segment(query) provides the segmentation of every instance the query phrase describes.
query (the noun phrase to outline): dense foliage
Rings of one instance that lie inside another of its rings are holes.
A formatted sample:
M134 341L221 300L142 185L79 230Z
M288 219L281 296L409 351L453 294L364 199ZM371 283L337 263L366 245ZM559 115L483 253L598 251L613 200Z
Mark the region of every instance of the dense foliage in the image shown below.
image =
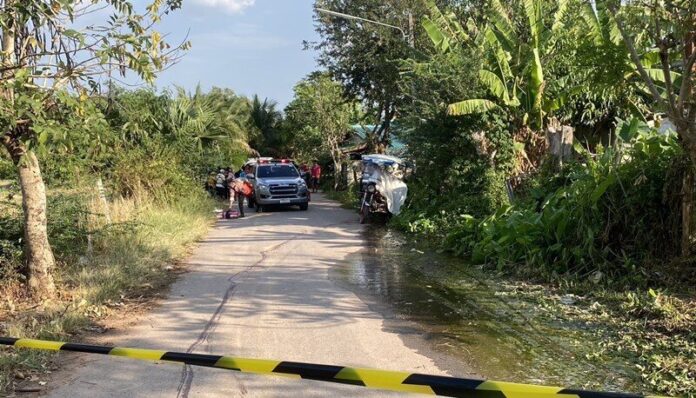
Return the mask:
M286 108L285 128L293 132L292 151L295 158L310 163L327 155L331 160L333 170L341 170L343 159L341 147L350 129L350 124L356 122L359 115L359 106L357 102L344 99L342 86L325 74L314 74L295 85L295 97ZM340 185L340 173L334 173L334 189Z
M109 197L115 200L137 197L170 204L204 195L204 180L208 173L222 167L240 166L249 154L248 137L256 130L251 115L251 104L249 100L230 91L216 88L207 93L197 89L192 95L179 89L175 95L167 92L159 94L151 90L126 91L114 88L104 95L92 97L89 101L94 116L90 136L97 144L82 144L77 140L65 140L66 145L56 146L51 150L37 149L46 179L53 193L49 195L49 234L56 249L56 255L62 265L85 254L88 234L95 233L90 205L97 192L96 179L101 179ZM21 248L23 229L19 209L15 166L4 158L0 158L1 179L7 179L7 196L0 198L3 211L0 220L0 278L5 282L21 277L23 257ZM75 135L83 130L73 129ZM61 130L51 130L52 135Z
M512 268L524 263L523 272L541 274L550 279L563 280L584 280L617 282L632 285L644 285L647 280L669 283L680 276L664 274L667 268L656 261L670 259L678 253L679 229L679 195L681 150L674 137L649 134L634 139L625 149L620 146L601 149L595 158L588 155L585 162L571 164L561 173L551 176L537 177L532 183L530 199L521 203L502 207L492 215L478 219L464 215L458 225L447 233L447 241L453 251L470 256L475 263L495 263L500 269Z
M396 29L318 13L322 65L344 86L347 95L374 105L371 89L387 89L395 109L391 121L417 168L409 183L409 200L392 225L429 238L440 248L464 257L468 263L513 276L548 283L576 292L619 297L618 312L628 308L616 340L606 344L607 351L633 354L643 380L655 389L672 394L694 394L693 333L669 326L674 318L686 319L682 325L693 325L693 305L671 294L691 291L695 277L692 249L693 149L689 129L694 127L693 99L696 25L693 0L672 2L556 0L474 1L341 1L317 1L317 6L393 25ZM556 150L548 145L561 125L574 130ZM407 15L415 11L423 16L412 35ZM656 131L666 116L676 128L671 134ZM381 122L383 113L370 117L372 125ZM683 314L664 310L668 308L683 308ZM398 41L399 28L408 34Z

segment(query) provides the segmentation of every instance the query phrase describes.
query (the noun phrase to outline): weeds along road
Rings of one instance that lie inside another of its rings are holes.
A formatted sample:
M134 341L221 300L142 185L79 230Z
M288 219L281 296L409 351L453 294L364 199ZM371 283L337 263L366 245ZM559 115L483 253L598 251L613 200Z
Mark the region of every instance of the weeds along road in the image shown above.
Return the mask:
M357 215L316 194L308 212L289 210L257 214L250 210L242 220L221 220L188 260L190 272L182 276L173 286L167 299L136 326L107 337L109 344L167 350L378 368L437 374L445 374L432 360L407 347L398 334L383 330L385 320L351 292L338 286L328 278L329 269L338 265L347 254L359 250L363 244ZM404 395L355 387L303 380L242 374L218 369L190 367L167 363L153 363L114 357L74 355L76 365L53 383L50 397L258 397L397 396Z

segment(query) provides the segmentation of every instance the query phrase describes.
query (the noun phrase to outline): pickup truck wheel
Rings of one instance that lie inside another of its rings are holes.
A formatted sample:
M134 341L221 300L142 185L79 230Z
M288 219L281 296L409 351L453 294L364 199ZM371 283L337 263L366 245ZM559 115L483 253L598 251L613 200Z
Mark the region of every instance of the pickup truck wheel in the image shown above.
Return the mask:
M248 197L248 208L252 209L253 208L255 207L255 202L254 198L250 197L249 199Z
M308 203L302 203L304 204L300 204L299 207L301 211L307 211L308 209Z
M256 207L256 212L258 213L262 213L263 211L263 206L259 204L256 204L255 209Z

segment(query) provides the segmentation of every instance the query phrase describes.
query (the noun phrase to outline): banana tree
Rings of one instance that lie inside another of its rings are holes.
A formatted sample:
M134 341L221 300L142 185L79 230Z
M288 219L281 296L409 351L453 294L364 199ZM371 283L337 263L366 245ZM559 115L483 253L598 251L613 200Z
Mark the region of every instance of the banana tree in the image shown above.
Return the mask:
M442 52L454 51L465 46L478 46L487 56L489 62L480 69L479 76L480 82L487 88L492 98L488 99L480 98L464 100L448 105L448 113L452 115L462 115L486 112L497 107L520 110L518 121L521 127L543 127L544 116L559 105L561 98L549 98L544 94L547 83L544 76L543 57L553 54L556 39L563 24L564 16L568 8L568 0L556 0L551 26L545 26L544 19L546 2L539 0L521 0L525 20L524 24L516 24L512 9L504 7L499 0L493 0L490 7L488 23L480 29L469 21L466 30L456 19L455 15L443 13L433 2L429 3L430 16L424 18L422 25L438 50ZM467 31L475 33L470 36Z
M595 0L591 2L587 0L582 5L580 12L581 19L586 29L588 38L597 48L608 49L619 54L625 61L622 76L623 80L631 83L635 90L641 95L649 98L652 94L650 88L643 80L638 65L634 63L622 37L621 32L613 13L609 8L611 4L606 0ZM641 50L637 55L637 59L645 75L654 82L654 87L662 98L670 91L678 91L681 83L682 74L671 69L665 74L660 53L660 49L649 42L650 36L645 32L638 32L634 41L640 46ZM642 23L649 26L651 22L649 12L637 17L643 19Z

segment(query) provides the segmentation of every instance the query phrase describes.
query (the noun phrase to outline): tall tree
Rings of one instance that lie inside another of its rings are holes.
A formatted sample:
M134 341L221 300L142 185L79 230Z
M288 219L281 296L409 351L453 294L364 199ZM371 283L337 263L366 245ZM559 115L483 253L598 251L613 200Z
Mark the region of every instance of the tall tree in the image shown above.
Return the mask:
M497 0L492 0L486 9L486 23L469 23L465 29L454 14L443 13L433 0L429 2L429 15L424 18L422 24L435 46L443 52L453 51L458 52L467 47L479 47L485 62L479 71L479 81L488 88L489 98L469 98L448 105L448 113L452 115L463 115L486 112L496 107L502 107L513 116L516 139L525 145L524 158L531 159L531 166L537 165L545 154L539 147L544 140L538 133L544 126L545 119L564 99L548 95L550 84L561 84L562 80L550 81L545 76L545 65L555 54L558 40L562 33L569 0L522 0L504 3Z
M279 127L282 120L282 114L277 108L277 102L266 98L262 101L258 95L253 95L251 102L251 106L250 113L252 122L256 130L252 137L252 147L265 155L278 156L286 156L283 152L285 143L282 129Z
M343 87L326 74L313 74L296 85L294 90L295 94L294 98L285 110L287 128L294 132L295 138L295 146L305 151L305 156L319 157L323 154L327 154L331 157L334 167L334 188L340 187L342 157L341 146L350 129L350 123L357 113L358 103L346 100L343 95Z
M521 4L509 3L505 6L499 0L492 0L488 10L488 23L480 27L472 26L468 30L463 28L453 14L448 15L441 12L434 2L430 2L430 16L424 18L423 25L434 44L444 52L457 49L464 46L480 45L489 62L479 72L480 81L487 86L495 100L481 99L468 99L448 105L449 114L458 115L484 112L496 106L502 106L512 108L522 107L520 122L538 127L543 126L543 118L554 106L554 99L545 95L546 86L550 83L545 78L543 59L548 59L554 55L554 49L563 28L569 0L560 0L549 3L541 0L523 0ZM546 21L548 11L553 15L550 21ZM516 15L519 9L523 10L523 15Z
M689 156L691 163L683 181L682 204L682 255L690 254L693 211L694 179L694 169L696 165L696 3L692 0L632 0L624 1L608 0L602 1L611 12L609 17L616 27L627 48L631 60L647 91L652 98L657 109L664 112L674 125L682 145ZM646 66L644 60L649 53L656 54L660 67L659 73Z
M98 86L97 76L114 73L125 77L126 71L132 71L145 81L152 81L156 73L175 59L180 47L171 48L153 28L162 15L180 7L181 0L152 0L142 13L136 13L133 2L125 0L0 0L0 22L2 50L0 57L0 95L3 99L0 105L0 140L18 169L24 215L25 253L28 276L28 286L35 297L51 297L55 289L51 272L55 262L47 234L46 194L40 166L34 151L35 146L49 144L55 136L57 121L66 116L65 112L56 112L67 105L75 110L69 116L88 119L92 116L85 105L90 90L96 90ZM111 14L103 23L87 23L86 18L93 18L96 12ZM80 101L74 102L60 92L69 88Z
M371 151L383 152L389 143L391 124L397 114L400 104L407 100L399 89L402 61L408 58L414 53L409 44L417 40L413 19L422 13L423 7L421 0L389 0L385 1L363 0L316 0L317 7L393 25L400 28L401 32L396 29L373 24L316 13L316 29L322 39L312 46L320 51L319 63L329 70L334 78L344 85L347 96L357 98L364 103L375 127L368 135L368 146Z

